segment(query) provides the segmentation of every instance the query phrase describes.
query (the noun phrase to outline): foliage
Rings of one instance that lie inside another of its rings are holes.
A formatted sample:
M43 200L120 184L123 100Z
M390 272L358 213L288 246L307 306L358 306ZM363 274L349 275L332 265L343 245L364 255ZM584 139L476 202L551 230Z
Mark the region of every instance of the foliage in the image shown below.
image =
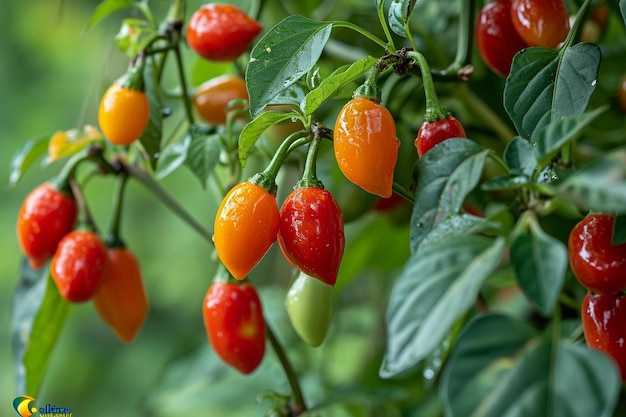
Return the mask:
M586 291L573 278L567 258L567 237L574 224L590 211L618 214L613 239L623 243L626 233L626 122L616 102L616 84L624 73L625 31L624 2L569 1L572 29L559 48L530 47L517 52L506 80L490 72L478 55L472 55L473 24L481 3L471 0L451 8L434 1L385 0L334 5L332 1L251 1L246 10L266 27L247 53L227 64L207 63L188 53L183 36L190 3L172 0L166 12L147 1L103 0L86 23L90 30L125 13L114 41L120 55L142 63L142 79L150 107L148 126L130 147L114 146L90 126L64 132L58 127L20 146L11 161L9 183L14 188L41 159L61 161L58 177L69 178L87 222L101 231L89 210L85 190L99 185L92 178L133 180L145 188L178 219L200 235L209 252L213 251L212 216L199 220L163 183L183 170L204 195L219 203L231 188L249 179L278 200L284 199L300 175L318 185L317 175L345 212L355 201L367 208L345 222L345 249L336 286L317 293L330 295L319 324L307 316L297 318L314 329L314 348L302 343L288 324L297 302L291 295L286 314L284 300L297 272L271 249L245 280L259 288L272 350L250 377L231 373L208 347L207 339L167 370L144 405L150 415L178 415L182 412L220 412L235 404L243 413L266 412L268 416L468 416L541 415L577 417L617 415L624 402L619 373L609 357L584 345L579 309ZM340 196L351 184L339 171L330 145L335 117L356 91L356 96L379 97L393 115L400 144L393 189L405 203L384 212L373 210L370 199L346 201ZM71 306L61 298L46 268L34 270L24 261L13 298L11 338L15 361L17 394L38 395ZM198 120L190 104L197 80L213 78L216 72L245 76L250 100L226 106L226 123L214 126ZM433 111L452 113L463 123L468 139L450 137L417 159L412 141L422 120ZM592 7L608 7L608 20L597 39L580 41ZM123 187L111 195L114 205L106 235L121 236L122 198L132 193ZM161 238L158 224L139 239ZM309 299L305 313L316 314ZM213 255L211 271L221 262ZM456 49L447 44L457 38Z

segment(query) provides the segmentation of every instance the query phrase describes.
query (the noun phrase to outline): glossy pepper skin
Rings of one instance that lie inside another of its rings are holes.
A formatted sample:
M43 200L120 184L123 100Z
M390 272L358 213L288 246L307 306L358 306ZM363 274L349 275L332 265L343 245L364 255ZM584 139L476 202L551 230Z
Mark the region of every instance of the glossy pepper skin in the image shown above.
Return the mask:
M304 273L300 272L298 276L291 286L286 296L285 303L285 307L292 325L297 334L307 343L314 347L321 345L325 338L332 318L333 288L325 283Z
M62 298L73 303L78 303L90 300L96 293L105 275L108 264L107 247L95 233L84 230L77 230L68 234L60 241L56 252L52 260L50 272Z
M394 120L390 112L376 101L365 97L354 97L340 111L336 120L333 139L335 156L340 169L350 181L371 193L383 197L391 197L394 170L398 155L398 150L400 143L396 136L396 129Z
M514 28L523 40L529 46L539 46L551 48L557 48L560 43L564 41L570 29L568 10L562 0L513 0L511 8L511 18Z
M445 119L432 121L426 121L421 125L414 143L419 157L421 157L432 148L445 140L452 138L467 138L466 132L460 122L454 117L450 115Z
M505 76L509 74L514 55L521 50L528 47L513 26L511 18L511 12L512 4L511 0L496 0L486 4L480 11L475 30L476 45L481 56L489 68L500 76Z
M65 235L71 232L76 222L77 214L77 205L73 196L61 191L51 183L46 182L38 186L28 194L23 202L18 215L16 227L18 241L31 266L36 269L40 268L55 254L58 244Z
M594 294L587 294L583 300L581 311L582 322L586 343L590 347L601 351L612 357L618 367L623 381L626 381L626 296L622 295Z
M569 236L568 243L568 251L570 266L575 276L584 287L594 292L606 294L615 294L626 289L626 243L615 245L611 243L615 217L607 214L590 214L574 226Z
M278 238L279 245L284 255L292 264L305 273L314 277L331 286L335 284L345 245L345 239L343 222L341 210L332 195L325 188L311 187L303 187L294 189L285 200L280 210L280 224Z
M97 311L101 317L115 333L120 340L126 343L132 342L141 328L148 313L148 301L144 286L139 263L131 251L122 247L114 247L107 250L108 262L108 267L93 301Z
M218 256L230 273L237 279L244 279L248 274L261 259L277 238L279 227L279 211L275 196L264 188L248 180L232 188L222 201L215 218L213 239Z
M111 85L104 94L101 100L98 113L98 119L99 125L105 137L112 143L118 145L128 145L140 138L148 124L149 118L149 102L145 92L126 87L116 82Z
M240 9L235 6L228 4L209 3L202 6L191 16L186 31L188 46L200 56L210 61L232 61L244 53L249 47L252 41L261 31L262 27L259 23L248 16Z
M206 293L203 304L203 319L208 340L215 351L223 361L245 375L255 370L262 361L265 350L265 324L261 302L255 289L252 285L246 283L242 284L222 282L214 282Z
M223 75L218 77L211 79L200 85L195 92L193 98L193 105L197 113L206 121L214 125L224 124L226 121L228 104L233 100L238 99L248 100L248 94L244 78L231 75Z

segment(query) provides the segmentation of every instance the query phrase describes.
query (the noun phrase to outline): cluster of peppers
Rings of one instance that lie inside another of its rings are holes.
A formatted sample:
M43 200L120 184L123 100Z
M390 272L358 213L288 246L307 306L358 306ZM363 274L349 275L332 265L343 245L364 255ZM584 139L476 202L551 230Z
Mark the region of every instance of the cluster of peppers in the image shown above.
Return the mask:
M437 98L428 63L419 52L406 49L379 59L364 83L338 113L333 131L313 122L309 129L292 133L281 144L266 169L230 189L221 202L214 223L213 243L222 265L204 297L202 309L207 336L216 353L227 363L246 375L256 369L264 358L267 330L260 298L254 286L245 279L276 241L286 260L299 271L287 294L285 307L297 333L310 345L319 346L325 338L332 315L332 297L346 243L341 208L316 175L317 154L322 140L332 140L336 162L347 179L371 194L387 199L400 189L393 184L399 145L393 115L382 104L376 83L382 71L391 66L399 74L416 63L421 71L427 108L414 143L420 159L436 145L448 139L468 137L462 125ZM77 163L95 155L82 155L53 181L40 185L26 197L17 219L18 242L33 268L40 269L51 259L50 273L62 297L73 304L92 300L102 318L124 342L132 342L147 316L148 304L138 262L119 237L119 203L116 207L111 233L105 240L99 236L73 176ZM626 338L621 324L626 320L626 300L621 293L626 287L626 245L610 245L614 216L589 215L574 229L570 237L570 263L577 278L590 292L584 300L582 315L587 344L614 356L625 378L626 362L616 341ZM567 11L562 1L498 0L484 5L475 31L480 54L493 71L503 76L509 72L513 55L528 46L556 47L568 33ZM230 61L243 54L262 27L235 6L207 4L194 13L187 28L187 43L199 56L214 61ZM143 86L143 58L139 55L127 72L103 94L97 120L105 138L114 145L128 146L141 137L149 122L150 108ZM241 78L227 75L203 84L192 99L196 112L211 124L225 124L227 107L234 101L248 99L245 83ZM279 208L276 198L276 177L289 151L309 144L303 175ZM538 16L550 16L551 25L537 24ZM126 176L121 177L120 197ZM215 41L229 36L229 42Z

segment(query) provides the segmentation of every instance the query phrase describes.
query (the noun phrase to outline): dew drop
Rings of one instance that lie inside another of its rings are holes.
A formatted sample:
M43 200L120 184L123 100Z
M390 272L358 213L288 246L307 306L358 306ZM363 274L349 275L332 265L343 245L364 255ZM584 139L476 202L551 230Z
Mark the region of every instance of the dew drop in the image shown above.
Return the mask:
M423 375L425 379L430 380L434 379L435 375L435 371L434 370L430 368L427 368L423 370Z
M597 83L597 79L595 79L591 82L591 86L594 87L595 87Z

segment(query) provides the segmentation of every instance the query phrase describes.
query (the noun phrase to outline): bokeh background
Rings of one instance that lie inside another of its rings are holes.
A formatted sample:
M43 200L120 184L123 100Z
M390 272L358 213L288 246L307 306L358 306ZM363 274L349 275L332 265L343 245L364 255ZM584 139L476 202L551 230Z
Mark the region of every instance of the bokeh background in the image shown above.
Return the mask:
M261 415L270 407L268 401L257 401L257 395L268 391L289 392L284 375L269 347L263 365L247 379L221 363L210 350L203 328L200 305L213 276L212 248L140 186L131 181L123 221L123 236L140 260L151 305L150 315L134 344L124 346L99 319L91 303L72 306L67 323L50 358L48 370L36 404L70 407L75 416L178 416L189 413L214 416ZM0 1L0 231L0 415L13 415L11 403L15 395L30 394L16 392L14 365L10 342L11 315L12 295L19 278L21 258L15 234L15 221L21 202L32 188L54 175L61 166L40 164L29 171L14 188L8 187L11 157L30 139L90 124L97 125L97 108L101 94L126 69L127 59L116 49L112 39L127 12L118 12L85 32L91 14L99 2L95 0L31 0L20 2ZM328 339L332 341L315 350L303 344L290 328L283 307L284 292L291 278L291 271L275 248L264 259L252 278L261 284L261 295L267 312L301 375L309 400L321 397L351 399L358 410L358 404L385 398L386 392L377 375L382 345L382 320L389 280L394 274L394 265L401 265L408 254L408 247L394 243L408 241L408 228L390 223L388 218L368 218L349 227L350 240L357 242L359 234L379 230L378 237L354 244L349 267L356 271L368 261L379 267L361 273L360 281L337 293L336 304L343 306L336 312ZM218 203L185 168L164 179L163 186L201 222L210 228ZM111 205L113 178L93 180L85 192L97 220L106 228ZM186 53L190 74L201 74L203 65ZM167 7L167 0L150 2L156 7ZM189 0L189 11L198 7L202 2ZM373 256L384 249L386 257ZM333 415L343 415L344 408Z

